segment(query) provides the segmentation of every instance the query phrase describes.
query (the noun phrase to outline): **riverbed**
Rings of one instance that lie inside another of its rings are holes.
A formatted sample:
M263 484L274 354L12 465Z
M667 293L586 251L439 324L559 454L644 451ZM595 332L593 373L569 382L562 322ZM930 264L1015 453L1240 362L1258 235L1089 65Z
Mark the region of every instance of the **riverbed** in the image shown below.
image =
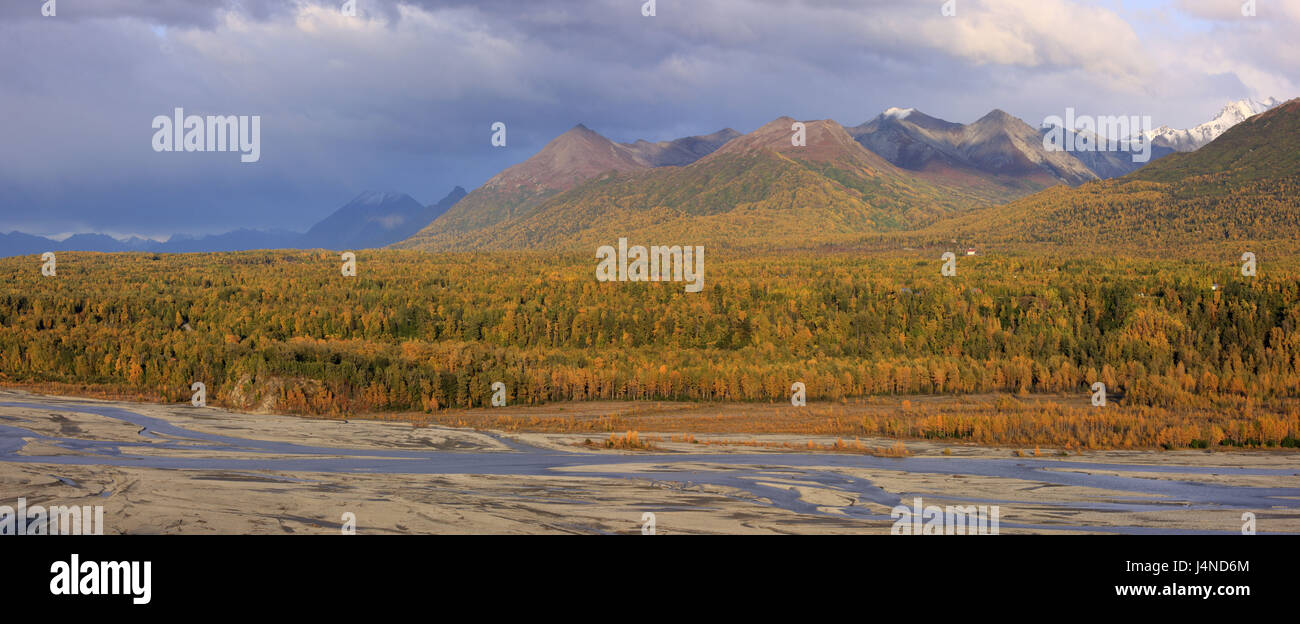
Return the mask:
M1000 533L1241 533L1245 514L1253 514L1258 533L1300 533L1300 457L1290 452L1101 452L1057 458L1003 457L1000 449L949 457L917 445L915 456L897 458L830 452L778 452L668 444L649 452L598 451L575 445L565 436L518 435L383 422L310 420L290 416L241 414L219 409L39 396L16 391L0 391L0 504L103 505L106 533L340 533L352 516L358 533L643 533L647 513L654 514L656 534L721 533L890 533L895 505L998 506Z

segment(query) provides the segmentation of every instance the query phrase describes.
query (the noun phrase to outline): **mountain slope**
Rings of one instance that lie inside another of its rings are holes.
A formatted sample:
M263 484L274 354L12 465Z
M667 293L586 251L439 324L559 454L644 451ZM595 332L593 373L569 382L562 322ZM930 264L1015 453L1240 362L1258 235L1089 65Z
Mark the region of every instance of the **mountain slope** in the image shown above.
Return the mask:
M673 141L652 143L642 140L629 144L621 144L633 154L635 158L650 167L675 166L685 166L712 153L740 134L735 130L728 128L712 134L678 139Z
M983 180L1004 187L1004 196L1019 196L1059 183L1075 185L1097 178L1095 174L1070 154L1049 151L1043 148L1040 133L1024 122L1000 110L995 110L967 126L935 118L915 110L891 108L872 120L849 130L852 136L865 147L900 167L917 172L935 182L956 181L960 177Z
M913 109L890 108L873 120L847 130L865 147L899 167L915 171L924 171L936 163L958 166L963 165L960 158L955 155L953 147L960 139L960 135L964 126L932 117Z
M468 192L462 186L456 186L447 196L435 203L428 206L422 218L424 219L424 226L440 217L452 208L467 196Z
M941 223L921 234L936 240L956 238L977 242L1047 242L1070 245L1121 245L1155 249L1175 249L1215 241L1250 240L1300 240L1300 99L1291 101L1234 126L1216 140L1194 152L1172 154L1122 178L1092 183L1074 189L1054 188L1022 200Z
M964 129L962 142L958 146L960 153L981 170L999 174L1020 175L1032 175L1039 172L1046 172L1065 183L1073 185L1096 179L1095 175L1070 154L1045 150L1039 132L1024 122L1000 110L994 110L984 117L969 125Z
M443 201L450 205L426 207L408 195L397 193L369 192L363 193L315 225L294 244L300 248L357 249L381 247L402 240L419 231L463 196L464 191L459 187Z
M402 247L425 247L424 241L463 235L492 227L526 213L550 197L608 172L630 172L689 163L716 149L736 135L735 131L727 129L713 134L659 143L640 141L630 144L616 143L580 124L551 141L539 152L524 162L506 169L472 192L445 215L397 246Z
M805 122L806 146L791 145L793 119L784 117L730 141L706 157L685 166L608 173L575 188L560 192L492 227L462 232L444 232L407 241L401 245L430 250L550 249L592 247L624 237L637 237L670 244L795 245L818 241L828 236L895 230L915 226L986 202L959 189L936 186L896 167L858 144L841 125L829 120Z

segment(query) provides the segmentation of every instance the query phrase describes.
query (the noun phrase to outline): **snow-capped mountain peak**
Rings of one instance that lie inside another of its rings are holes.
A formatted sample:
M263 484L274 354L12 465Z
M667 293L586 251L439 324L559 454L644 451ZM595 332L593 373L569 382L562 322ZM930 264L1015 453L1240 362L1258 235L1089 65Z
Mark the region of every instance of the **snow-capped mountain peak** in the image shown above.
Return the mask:
M1229 129L1253 116L1267 111L1282 103L1274 97L1262 100L1250 98L1227 103L1214 119L1187 130L1172 129L1167 126L1145 133L1145 138L1152 140L1156 145L1162 145L1180 151L1193 151L1213 141Z

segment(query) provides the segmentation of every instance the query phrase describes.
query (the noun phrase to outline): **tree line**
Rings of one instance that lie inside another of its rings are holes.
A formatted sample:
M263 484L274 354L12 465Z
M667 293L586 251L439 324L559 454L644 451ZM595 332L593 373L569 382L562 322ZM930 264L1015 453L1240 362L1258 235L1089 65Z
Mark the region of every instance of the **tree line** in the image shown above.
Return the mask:
M909 254L819 254L749 255L721 252L709 256L705 291L694 295L666 283L598 283L594 257L532 253L447 254L389 251L362 252L357 277L341 277L336 254L294 251L185 255L60 253L58 277L42 277L34 257L0 260L7 287L0 295L0 375L8 382L88 385L165 401L186 401L192 381L206 382L211 404L315 414L345 415L373 411L423 411L490 405L492 382L505 382L510 404L609 399L719 401L788 401L792 382L804 382L811 401L880 395L1004 393L1081 393L1100 380L1126 405L1173 408L1284 404L1300 392L1300 296L1296 264L1278 260L1255 279L1235 275L1235 265L1184 260L1018 256L960 258L957 277L940 277L938 259Z

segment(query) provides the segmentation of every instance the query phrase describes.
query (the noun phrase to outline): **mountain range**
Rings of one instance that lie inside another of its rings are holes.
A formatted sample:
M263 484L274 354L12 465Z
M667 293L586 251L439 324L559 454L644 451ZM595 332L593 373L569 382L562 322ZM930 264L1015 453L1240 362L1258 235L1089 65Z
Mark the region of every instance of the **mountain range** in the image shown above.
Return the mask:
M718 139L699 142L695 155L710 152L682 166L649 166L632 158L624 147L580 125L557 137L534 157L502 173L416 235L396 247L435 250L521 249L554 246L569 247L649 233L671 238L696 235L710 241L740 243L760 232L768 239L797 240L814 233L876 232L916 226L976 205L991 204L983 179L972 185L962 177L927 179L895 166L854 139L845 128L830 120L804 121L805 145L794 146L795 120L784 116L746 134L722 141L730 132L708 136Z
M240 229L226 233L199 237L177 234L164 241L133 237L121 239L102 234L79 234L60 240L16 232L0 233L0 257L39 254L48 251L199 253L271 249L315 249L350 250L382 247L404 240L444 213L467 195L465 189L458 187L437 203L425 206L407 194L388 192L364 192L304 233L282 230Z
M716 244L797 244L838 235L949 231L1004 240L1010 232L1025 240L1059 240L1070 228L1045 225L1048 215L1069 224L1089 202L1113 201L1127 210L1142 193L1161 193L1160 206L1222 196L1225 188L1263 202L1262 194L1281 192L1239 169L1254 152L1228 154L1220 144L1250 145L1270 138L1249 133L1256 119L1292 106L1271 99L1231 102L1214 120L1188 130L1157 129L1142 136L1153 144L1151 163L1134 163L1128 151L1058 151L1043 147L1048 128L1036 128L998 109L969 124L953 123L912 109L891 108L859 126L845 127L831 120L803 121L806 144L791 142L799 121L783 116L745 135L730 129L670 141L617 143L580 124L555 138L534 156L501 172L470 194L460 187L428 207L400 192L365 192L304 232L243 230L199 238L177 235L163 242L83 233L60 241L18 233L0 234L0 256L65 250L173 252L202 252L276 248L360 249L387 246L438 251L577 247L605 243L623 237L685 238ZM1268 171L1287 180L1295 171L1270 166ZM1219 187L1205 186L1204 179L1217 179ZM1270 162L1292 162L1283 153ZM1104 146L1110 138L1091 136Z
M861 126L845 128L830 120L805 122L808 144L794 147L790 141L793 119L781 118L729 141L710 154L684 166L620 171L610 168L583 183L537 198L525 209L466 230L437 222L397 247L436 250L583 248L627 239L741 246L799 246L849 240L843 235L892 236L897 240L968 241L972 245L1045 242L1103 247L1188 248L1212 241L1300 239L1300 99L1282 104L1270 101L1228 107L1239 112L1263 107L1265 111L1242 120L1221 115L1217 127L1231 126L1195 151L1179 151L1154 139L1150 163L1133 163L1130 152L1052 152L1043 148L1042 131L998 110L966 126L945 121L914 110L892 109ZM1018 199L1000 201L989 195L990 183Z
M917 230L946 219L1001 205L1059 185L1071 187L1130 174L1146 165L1127 151L1109 151L1107 138L1092 137L1103 149L1096 151L1054 151L1043 146L1046 129L1036 128L998 109L967 125L951 122L911 109L892 108L863 124L846 128L830 120L806 121L807 145L792 146L793 118L779 118L746 135L729 130L658 145L694 144L697 148L679 159L652 161L632 148L649 143L619 144L580 124L552 141L533 157L500 173L438 220L395 247L438 251L578 247L629 236L689 237L725 244L743 244L758 237L771 244L786 244L813 236ZM1153 138L1151 162L1177 151ZM1245 101L1228 108L1247 111L1262 104ZM1222 115L1218 126L1231 124L1235 117Z

